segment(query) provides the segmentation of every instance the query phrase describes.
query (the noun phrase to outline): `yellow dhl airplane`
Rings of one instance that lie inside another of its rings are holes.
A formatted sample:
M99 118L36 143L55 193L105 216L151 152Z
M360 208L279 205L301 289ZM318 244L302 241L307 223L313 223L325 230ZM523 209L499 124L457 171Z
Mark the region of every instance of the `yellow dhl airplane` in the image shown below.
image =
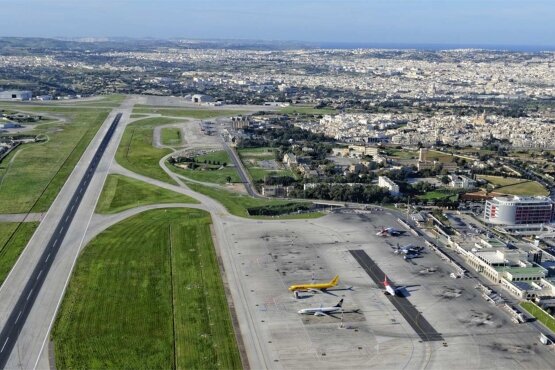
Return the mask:
M325 290L329 288L334 287L338 284L339 278L337 274L331 281L327 283L309 284L304 284L292 285L289 287L289 291L295 292L296 291L308 291L321 290Z

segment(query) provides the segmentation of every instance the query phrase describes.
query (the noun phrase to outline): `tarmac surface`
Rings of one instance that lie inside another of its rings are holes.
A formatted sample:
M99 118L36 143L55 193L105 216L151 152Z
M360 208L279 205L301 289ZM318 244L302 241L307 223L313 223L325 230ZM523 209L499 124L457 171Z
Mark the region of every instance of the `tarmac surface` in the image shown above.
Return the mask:
M424 341L443 341L442 337L430 324L423 316L409 301L405 296L394 296L388 295L388 298L409 324L420 337ZM385 275L379 267L367 254L364 250L349 250L351 254L355 259L363 268L373 280L375 284L380 284ZM396 287L398 288L401 295L404 288ZM390 281L391 285L395 286L394 281Z

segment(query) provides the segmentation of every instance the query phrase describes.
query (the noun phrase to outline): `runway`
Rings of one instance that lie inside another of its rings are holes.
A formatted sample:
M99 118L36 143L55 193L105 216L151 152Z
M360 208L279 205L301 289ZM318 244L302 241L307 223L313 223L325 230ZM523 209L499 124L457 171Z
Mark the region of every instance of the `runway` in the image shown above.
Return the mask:
M438 333L406 297L394 296L388 295L387 297L405 319L420 337L422 341L443 341L443 337ZM384 273L377 264L373 262L366 252L362 250L349 250L349 251L355 259L363 268L377 285L382 285L382 277L386 277Z
M9 358L25 322L49 271L76 213L78 208L101 158L121 118L122 114L118 113L114 119L89 165L86 172L63 214L40 259L21 293L0 334L0 367L4 368Z

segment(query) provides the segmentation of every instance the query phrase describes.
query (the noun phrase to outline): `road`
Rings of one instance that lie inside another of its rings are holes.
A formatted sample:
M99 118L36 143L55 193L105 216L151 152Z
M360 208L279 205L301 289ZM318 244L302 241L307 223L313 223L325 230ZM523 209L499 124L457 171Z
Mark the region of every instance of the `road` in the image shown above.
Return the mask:
M121 121L127 123L134 103L128 99L118 108L111 112L85 151L43 219L38 228L0 288L0 327L2 328L0 348L0 367L29 369L36 368L49 368L47 345L51 328L82 244L88 224L91 219L109 168L122 135L124 126L120 124L110 133L117 112L122 113ZM111 135L113 140L103 142L104 138ZM46 356L40 356L44 351Z
M262 196L256 191L254 186L244 167L235 150L230 147L225 140L222 140L222 143L226 151L234 164L234 165L241 180L244 185L247 192L250 196L258 198L262 198Z

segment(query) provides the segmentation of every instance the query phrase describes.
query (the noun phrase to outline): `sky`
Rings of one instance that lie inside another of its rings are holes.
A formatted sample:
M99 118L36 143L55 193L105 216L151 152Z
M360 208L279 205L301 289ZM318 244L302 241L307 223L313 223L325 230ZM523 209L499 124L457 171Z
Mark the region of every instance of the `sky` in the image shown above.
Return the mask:
M499 45L555 46L555 0L195 0L0 0L0 36L45 37L110 37L284 40L317 42L399 44Z

